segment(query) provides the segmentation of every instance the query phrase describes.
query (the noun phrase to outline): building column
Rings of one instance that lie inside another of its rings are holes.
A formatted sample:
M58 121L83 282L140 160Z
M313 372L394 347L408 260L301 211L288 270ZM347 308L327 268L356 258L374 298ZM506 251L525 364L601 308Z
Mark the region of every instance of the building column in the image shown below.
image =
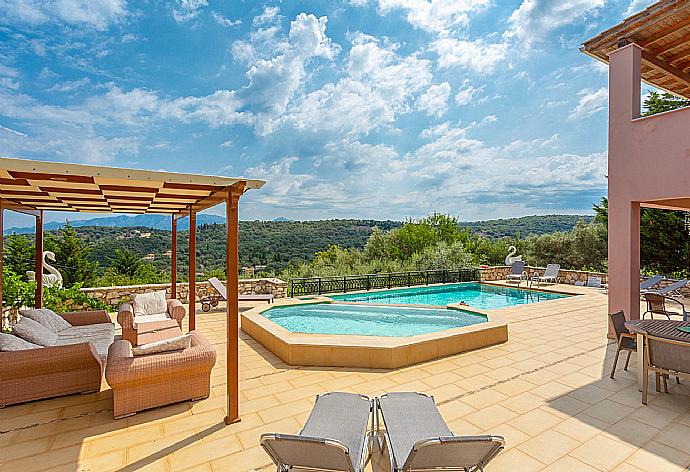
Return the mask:
M244 182L240 182L230 187L227 194L226 205L227 236L226 241L226 275L227 297L227 357L226 361L227 375L227 415L225 419L225 424L231 424L240 421L239 410L239 336L238 275L239 271L238 250L238 212L239 200L244 190Z
M627 319L639 319L640 313L639 291L640 275L640 203L636 201L634 184L629 179L628 157L634 150L629 148L634 131L633 120L641 116L641 69L642 49L635 44L628 44L610 53L609 58L609 140L608 163L608 192L609 204L608 227L609 294L608 301L610 314L623 309ZM612 325L609 325L609 336L613 335Z
M35 218L35 270L36 278L35 301L35 308L39 309L42 308L43 290L43 285L42 281L43 277L43 256L44 216L42 209Z
M196 214L194 210L190 208L189 223L189 292L188 296L189 308L189 330L191 331L195 330L196 286Z

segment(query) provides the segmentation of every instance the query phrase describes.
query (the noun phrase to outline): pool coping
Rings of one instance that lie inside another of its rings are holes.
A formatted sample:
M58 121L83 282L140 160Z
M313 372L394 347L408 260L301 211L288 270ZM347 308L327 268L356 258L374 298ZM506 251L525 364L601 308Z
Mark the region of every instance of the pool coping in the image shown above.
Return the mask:
M487 316L486 322L436 332L404 337L293 333L265 317L262 313L274 307L328 303L335 302L327 297L316 297L310 300L284 299L273 304L256 307L241 314L241 329L289 365L393 369L505 342L508 340L507 320L501 315L490 315L488 311L454 304L443 307L434 307L466 311ZM426 309L433 306L423 305Z

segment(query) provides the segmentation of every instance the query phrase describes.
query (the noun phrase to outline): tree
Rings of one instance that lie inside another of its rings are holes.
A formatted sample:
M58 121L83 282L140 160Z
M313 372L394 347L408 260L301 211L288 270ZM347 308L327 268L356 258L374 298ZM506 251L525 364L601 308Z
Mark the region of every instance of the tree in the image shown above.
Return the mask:
M7 236L4 246L4 266L6 267L18 277L22 280L27 281L26 272L35 270L35 246L31 240L25 235L20 235L14 234Z
M83 286L92 286L96 279L99 267L98 261L90 261L91 251L89 247L77 234L73 226L67 221L65 225L56 235L49 234L46 240L46 247L56 254L56 266L60 271L63 277L63 285L70 288L76 284Z
M119 275L130 277L134 277L140 269L143 264L141 260L131 251L126 249L116 249L114 253L115 258L109 258L110 270Z
M643 104L644 109L643 116L648 116L672 110L690 105L690 100L685 99L666 92L660 94L655 91L650 91Z

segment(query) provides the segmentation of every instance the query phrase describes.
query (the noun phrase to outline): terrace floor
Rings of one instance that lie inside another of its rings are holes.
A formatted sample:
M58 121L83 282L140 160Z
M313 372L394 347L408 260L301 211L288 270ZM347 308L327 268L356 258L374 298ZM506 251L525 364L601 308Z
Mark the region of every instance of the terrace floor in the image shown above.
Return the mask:
M0 409L0 472L11 471L225 471L276 470L257 442L261 432L298 432L311 408L316 394L328 391L353 391L373 396L389 391L422 391L434 396L446 421L457 434L495 433L506 437L507 449L488 466L486 471L615 471L686 470L690 462L690 384L669 382L671 395L650 392L649 406L643 406L636 385L635 355L628 373L622 370L623 360L615 380L608 379L615 346L607 337L607 296L594 289L579 289L587 295L498 310L509 317L509 341L501 345L396 370L289 367L248 336L240 334L241 423L225 426L224 314L219 311L197 314L198 328L215 344L219 360L213 372L211 398L196 402L187 402L145 412L118 421L112 418L111 392L105 382L99 394L69 396ZM375 452L367 471L389 470L387 453Z

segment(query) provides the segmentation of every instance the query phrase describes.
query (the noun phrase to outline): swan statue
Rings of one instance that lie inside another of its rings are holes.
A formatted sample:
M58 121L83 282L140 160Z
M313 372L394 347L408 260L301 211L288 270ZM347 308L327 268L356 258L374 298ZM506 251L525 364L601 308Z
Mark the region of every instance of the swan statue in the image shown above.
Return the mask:
M522 261L522 255L520 255L516 256L517 250L516 246L511 245L508 249L509 252L505 259L505 264L506 266L510 266L515 262Z
M61 274L57 269L50 265L47 261L56 262L56 255L51 251L43 251L44 267L50 274L42 274L42 282L43 286L50 287L54 286L59 287L63 287L63 278ZM33 271L26 271L29 281L33 282L36 281L36 273Z

